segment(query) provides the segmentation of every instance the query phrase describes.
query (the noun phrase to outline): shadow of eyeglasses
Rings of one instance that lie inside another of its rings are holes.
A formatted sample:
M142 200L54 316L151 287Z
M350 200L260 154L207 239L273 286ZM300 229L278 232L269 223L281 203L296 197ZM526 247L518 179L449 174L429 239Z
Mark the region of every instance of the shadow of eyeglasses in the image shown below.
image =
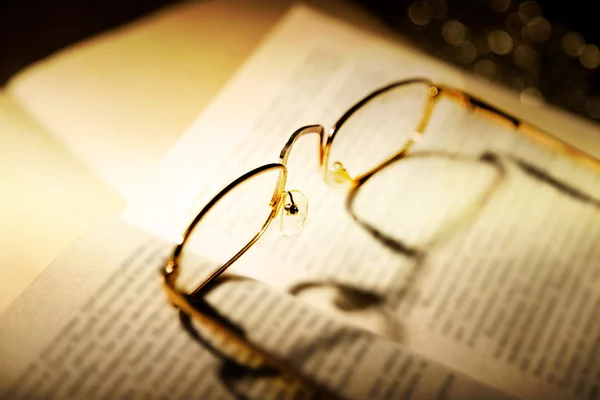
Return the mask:
M250 398L237 388L238 383L243 380L270 380L280 388L285 388L294 398L313 399L343 399L315 381L307 384L308 380L299 381L277 368L267 364L261 365L253 365L237 358L221 346L215 343L215 336L204 332L193 324L192 316L180 310L179 317L181 325L191 338L221 362L217 374L217 378L227 392L237 399L244 400ZM212 291L231 282L254 281L253 279L236 275L222 275L204 287L201 291L189 296L189 302L195 309L214 321L218 325L236 333L241 340L256 347L247 336L245 330L225 316L207 301L207 295ZM349 338L342 332L334 332L325 337L321 337L307 347L296 346L289 351L285 358L300 364L306 362L316 351L328 349L331 345L340 343Z
M236 381L247 377L256 379L275 378L280 374L278 370L270 366L255 366L245 365L239 361L225 353L194 325L191 316L180 310L179 317L181 325L191 338L208 351L217 359L221 361L217 374L217 379L222 383L223 387L226 391L237 399L243 400L248 398L236 388ZM195 296L195 299L190 299L190 303L200 312L210 317L234 331L243 338L246 338L245 331L225 317L206 301L203 296ZM223 280L215 281L214 286L222 284Z
M393 307L390 307L390 295L394 298L393 303L398 304L409 292L411 287L415 286L424 267L428 252L435 246L474 219L489 201L495 191L502 183L506 176L506 169L497 155L490 153L485 153L479 156L469 156L447 152L437 151L423 151L413 153L392 162L363 181L350 192L346 204L346 209L355 222L372 236L379 243L397 255L412 261L410 273L405 276L404 284L393 293L377 293L359 286L330 279L299 282L289 288L289 293L295 296L299 296L311 290L327 289L335 291L332 302L336 309L343 312L362 312L368 310L378 312L385 322L385 335L400 343L403 339L402 327L394 316ZM426 158L440 158L448 160L473 162L483 164L492 168L495 173L494 177L482 193L474 202L456 217L434 237L427 242L419 246L406 242L391 235L372 223L360 217L353 207L360 192L370 180L400 165L408 159L424 159Z
M417 284L424 271L428 254L438 245L475 220L507 178L507 166L510 162L527 176L540 183L548 185L571 199L588 204L600 209L600 200L578 188L558 178L542 168L520 157L511 154L487 152L475 157L464 156L459 154L440 152L416 152L406 157L398 159L370 177L371 180L398 163L410 157L440 157L452 160L463 160L467 159L490 166L496 171L497 175L480 197L448 225L442 228L434 238L419 246L415 245L386 233L384 229L361 217L354 207L354 202L367 180L363 182L352 191L347 199L346 208L353 220L381 245L399 256L413 261L409 272L405 277L402 287L391 293L377 293L359 286L336 281L332 279L308 281L297 283L289 289L289 293L299 297L305 292L316 289L332 289L336 292L332 300L332 305L341 312L354 312L369 309L377 309L390 315L386 310L386 305L397 306ZM402 341L402 327L391 317L388 322L391 339Z

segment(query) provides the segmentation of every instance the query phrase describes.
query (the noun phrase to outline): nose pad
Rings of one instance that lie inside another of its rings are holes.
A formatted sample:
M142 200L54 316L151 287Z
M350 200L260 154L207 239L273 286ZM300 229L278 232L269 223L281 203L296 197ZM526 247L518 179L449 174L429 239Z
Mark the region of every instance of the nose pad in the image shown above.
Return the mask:
M334 162L332 166L328 170L327 178L327 182L331 185L338 187L344 187L348 188L352 186L353 180L348 173L344 167L340 162Z
M282 235L288 237L292 236L299 232L302 228L306 219L308 210L308 199L299 191L293 190L284 192L283 205L280 220L280 230Z

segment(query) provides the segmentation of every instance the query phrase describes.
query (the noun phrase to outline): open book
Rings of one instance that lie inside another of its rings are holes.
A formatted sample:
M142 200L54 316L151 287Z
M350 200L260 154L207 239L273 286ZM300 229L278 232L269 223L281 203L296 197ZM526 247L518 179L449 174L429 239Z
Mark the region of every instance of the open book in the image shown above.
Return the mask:
M316 171L315 141L299 142L290 163L288 186L301 189L312 204L303 231L294 238L278 238L275 226L231 268L232 276L249 277L227 280L208 295L207 303L242 330L252 343L290 365L322 391L300 393L308 397L371 398L599 398L600 272L600 176L597 161L600 137L593 128L537 106L518 103L504 92L443 68L415 52L385 42L303 7L293 8L217 98L165 156L147 183L132 199L123 217L128 221L105 225L76 241L0 318L0 396L10 398L293 398L299 388L267 375L249 373L213 350L171 305L162 291L158 272L186 224L217 191L236 177L261 164L273 162L290 134L300 126L319 122L329 127L352 103L384 83L420 75L467 90L571 143L571 148L551 136L534 136L490 121L451 101L440 101L429 128L409 158L388 168L386 191L365 194L367 215L349 215L344 205L346 192L328 188ZM223 258L222 248L196 243L196 274L208 274ZM234 237L246 222L234 212L210 226L216 234ZM380 224L390 224L400 239L388 240L379 233L387 229ZM369 155L369 144L359 143L349 150ZM399 240L419 252L399 251ZM461 220L455 229L444 229L447 221Z

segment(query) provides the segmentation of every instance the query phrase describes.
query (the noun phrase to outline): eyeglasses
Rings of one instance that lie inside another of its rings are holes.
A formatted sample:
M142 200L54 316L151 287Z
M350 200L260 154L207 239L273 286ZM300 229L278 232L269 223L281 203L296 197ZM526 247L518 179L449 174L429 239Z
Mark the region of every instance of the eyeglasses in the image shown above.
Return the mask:
M279 156L279 162L262 165L237 178L223 189L206 204L191 222L161 271L166 286L179 305L186 302L184 293L197 294L208 284L224 272L256 243L276 217L280 214L280 228L283 235L290 236L301 230L307 215L309 202L300 191L285 189L288 173L287 164L294 145L300 138L309 135L317 135L319 139L318 152L319 167L328 185L348 189L346 206L350 207L360 187L377 172L408 155L415 144L421 140L430 122L435 105L444 97L454 101L493 120L533 136L542 137L546 135L539 129L505 113L484 101L453 88L434 84L425 78L413 78L389 84L372 92L348 109L328 131L321 125L304 126L293 133L283 147ZM212 227L218 226L218 220L209 223L210 217L222 215L217 210L224 212L230 218L238 222L237 227L245 232L236 232L225 240L209 237L204 243L222 249L221 253L227 261L201 280L197 286L184 290L177 285L182 265L184 250L201 225Z
M318 135L318 159L323 178L329 186L347 189L346 207L351 208L360 187L378 172L387 166L409 156L414 146L423 138L430 123L434 108L441 98L447 98L491 119L536 138L545 138L546 134L537 128L507 114L482 100L450 87L437 85L424 78L415 78L389 84L372 92L348 109L328 131L321 125L305 126L295 131L282 148L278 162L263 165L248 172L234 180L209 201L191 222L161 270L164 285L171 303L189 316L222 331L223 327L193 306L189 299L200 295L237 260L255 244L279 214L281 232L287 236L294 235L302 228L308 213L308 201L300 191L287 189L288 161L295 143L303 136ZM210 231L204 239L204 245L216 248L226 261L190 288L184 288L179 280L183 267L184 250L201 226L212 228L219 226L219 217L223 215L236 222L234 234L222 240ZM552 141L551 145L573 153L572 149L557 141ZM277 365L278 361L254 348L266 361ZM588 158L584 153L576 153L584 160ZM237 333L230 331L226 334L235 338Z
M359 188L378 171L408 155L413 147L424 135L436 104L440 98L445 97L458 102L462 105L489 118L534 136L545 135L540 130L509 115L489 104L454 88L434 84L425 78L414 78L393 83L373 91L346 111L329 131L320 125L304 126L293 133L280 151L279 162L262 165L237 178L223 189L206 204L191 222L162 270L165 284L178 292L185 293L177 287L178 277L182 268L184 250L201 224L208 220L216 209L224 210L229 217L239 222L238 227L251 227L251 231L232 235L238 238L237 243L231 238L224 255L228 259L190 291L193 296L225 271L257 242L276 217L280 215L280 229L284 235L291 236L300 230L304 223L308 210L308 201L300 191L286 189L288 173L287 164L294 145L300 138L309 135L317 135L319 139L318 152L319 166L326 182L332 187L342 187L348 190L347 205L351 204ZM226 247L221 243L215 243L216 247Z

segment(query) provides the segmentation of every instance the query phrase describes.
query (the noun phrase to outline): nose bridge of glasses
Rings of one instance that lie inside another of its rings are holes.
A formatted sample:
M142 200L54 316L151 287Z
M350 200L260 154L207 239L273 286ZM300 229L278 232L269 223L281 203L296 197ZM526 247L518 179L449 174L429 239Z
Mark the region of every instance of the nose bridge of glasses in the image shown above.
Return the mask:
M303 136L310 134L315 134L319 135L318 151L319 155L319 165L321 165L323 160L323 142L324 134L325 130L323 126L319 125L310 125L299 128L295 131L290 137L282 149L280 153L280 160L281 164L286 165L293 146L298 139Z

